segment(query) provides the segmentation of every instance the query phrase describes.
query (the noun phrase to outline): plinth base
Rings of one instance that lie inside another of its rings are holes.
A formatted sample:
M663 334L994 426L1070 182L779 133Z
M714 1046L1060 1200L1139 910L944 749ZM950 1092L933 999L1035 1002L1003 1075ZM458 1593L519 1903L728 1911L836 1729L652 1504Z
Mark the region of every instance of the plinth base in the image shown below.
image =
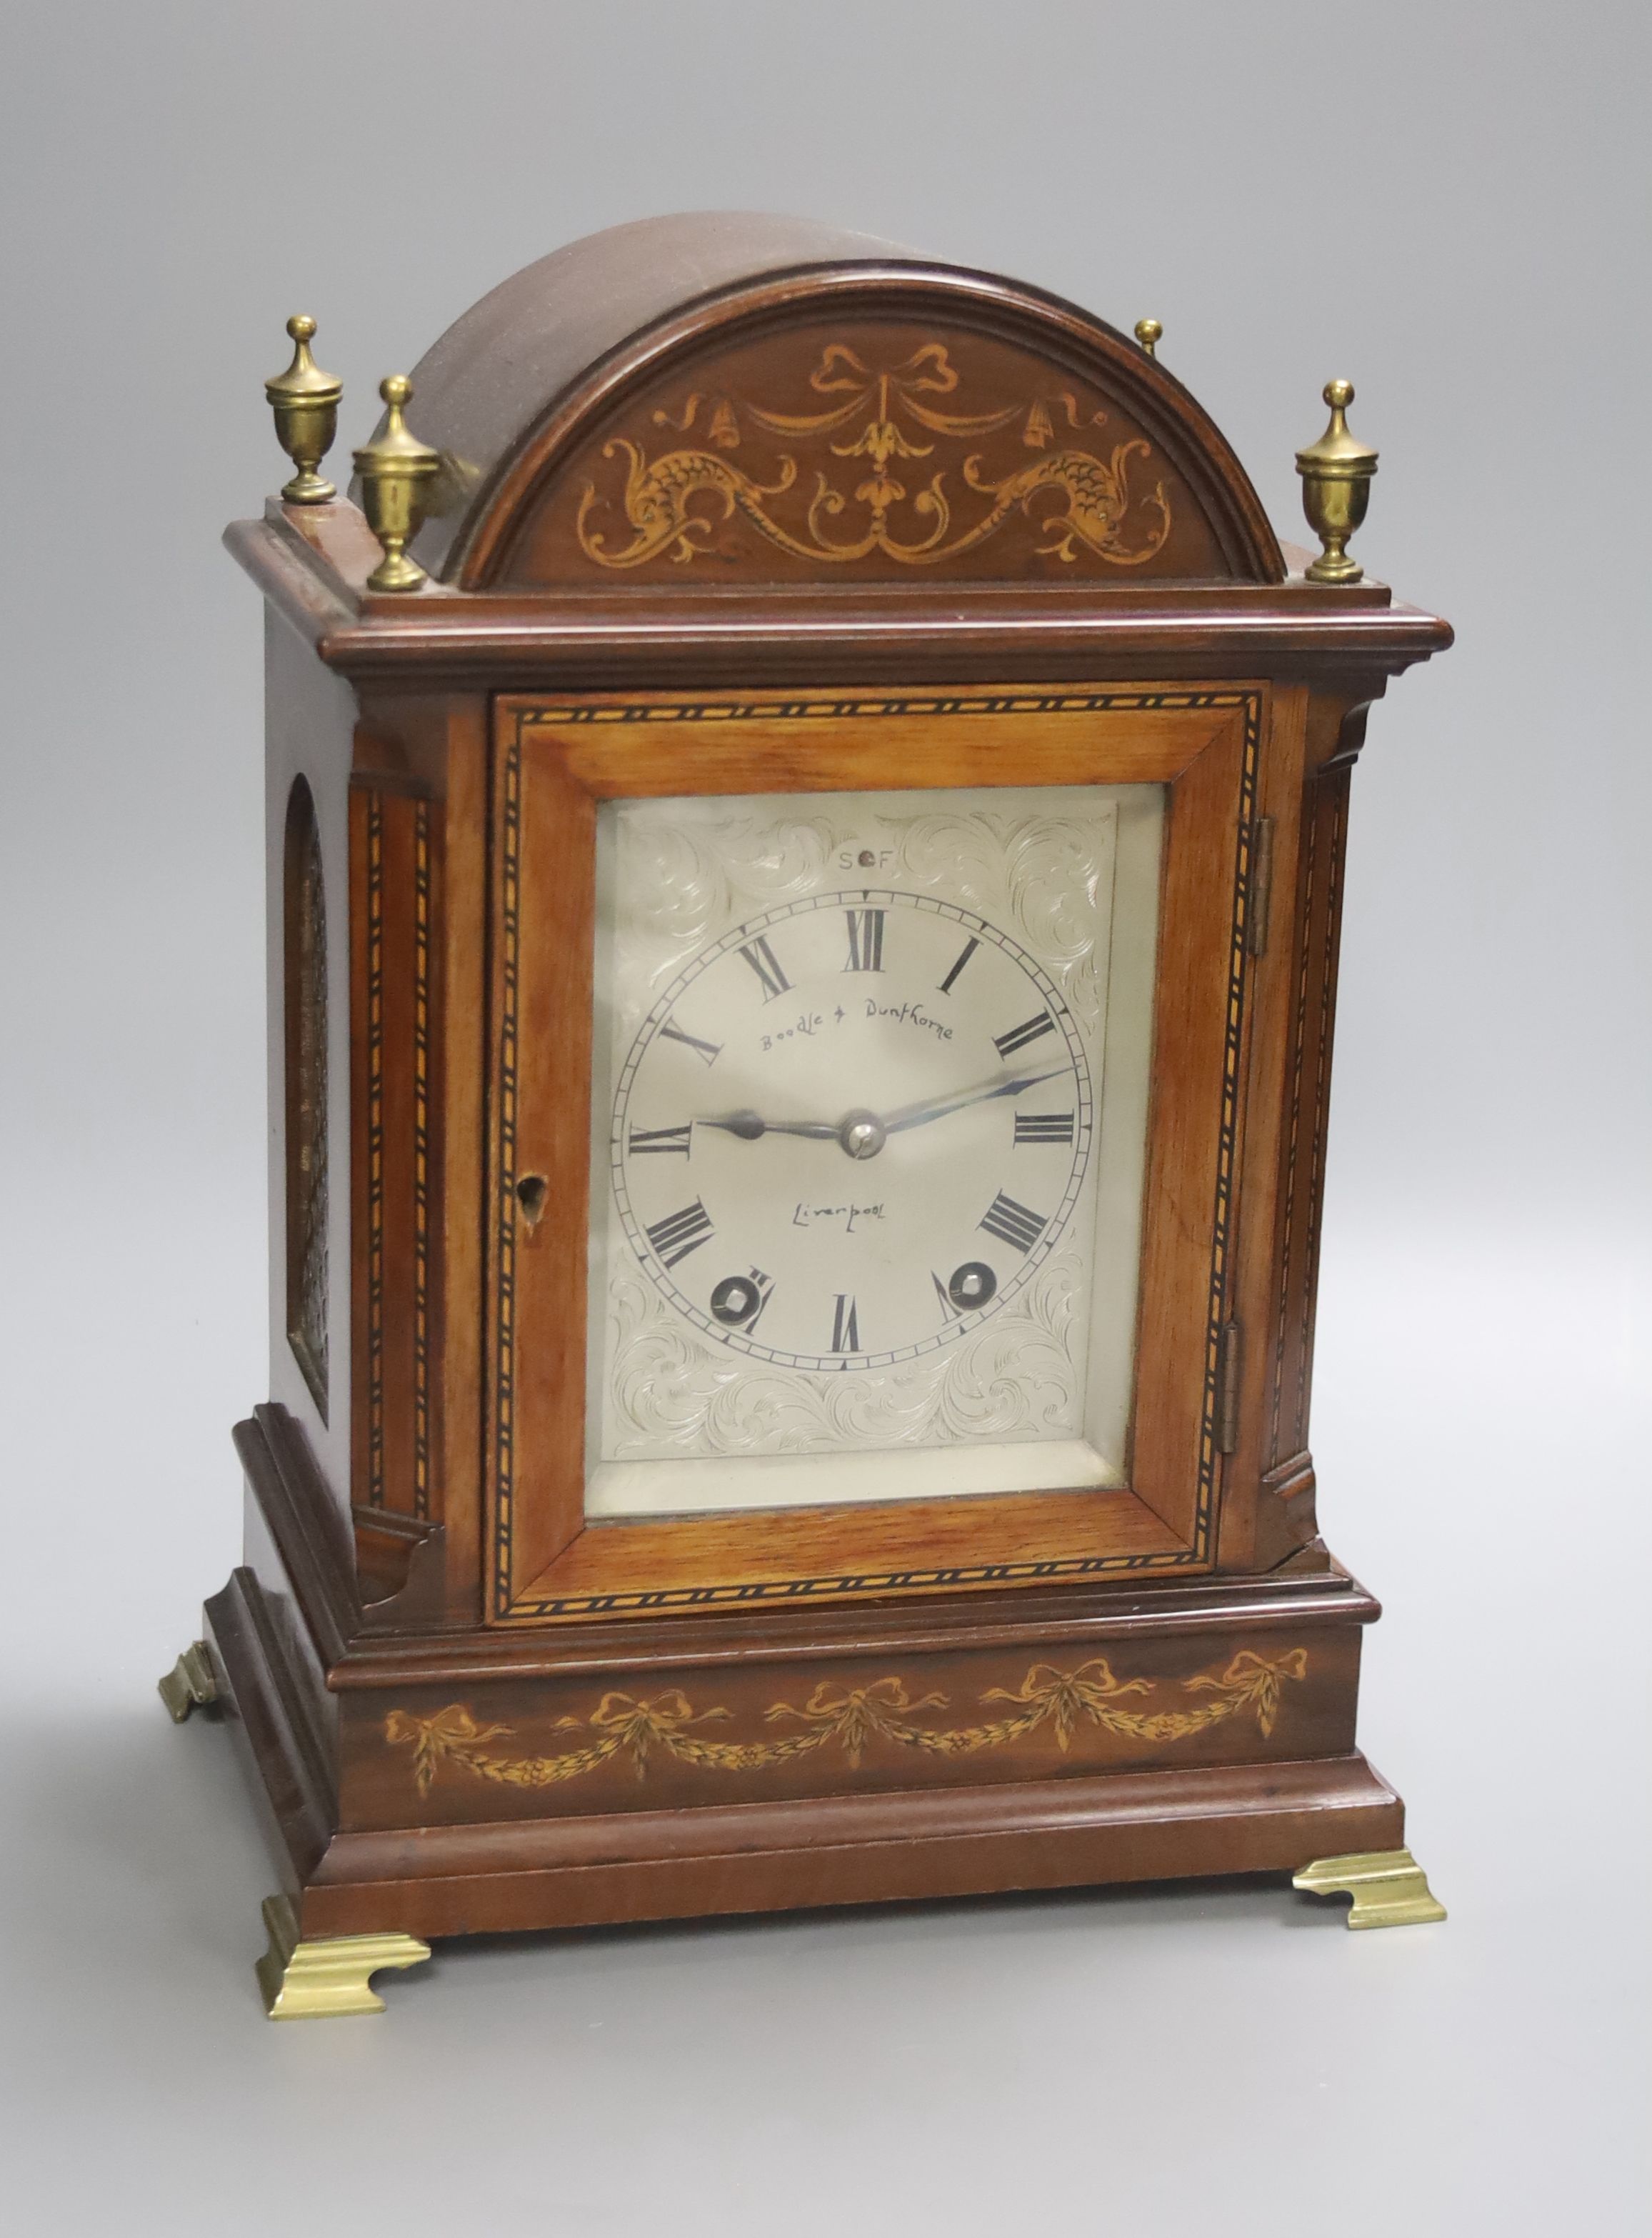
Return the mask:
M342 1830L327 1795L327 1768L307 1747L301 1678L282 1658L280 1631L254 1576L242 1570L207 1609L217 1689L290 1889L301 1940L395 1934L419 1938L1202 1876L1298 1871L1305 1859L1398 1851L1404 1831L1403 1803L1357 1751L1306 1758L1051 1778L658 1809L637 1807L512 1818L479 1812L448 1824L411 1811L406 1824ZM518 1799L508 1758L504 1780L478 1779L474 1803ZM450 1673L449 1685L478 1694L474 1667ZM422 1800L417 1780L407 1782L409 1804ZM522 1703L525 1682L517 1678L510 1698Z
M264 1986L273 2013L379 2010L367 1977L375 1966L415 1963L435 1937L1211 1876L1277 1873L1356 1895L1353 1925L1440 1916L1404 1844L1404 1805L1354 1746L1360 1639L1378 1605L1318 1546L1262 1577L1205 1577L791 1614L768 1610L527 1626L449 1626L419 1551L398 1598L366 1602L328 1495L273 1409L239 1438L262 1525L258 1570L240 1568L207 1608L208 1635L165 1690L172 1710L211 1698L234 1734L281 1873Z

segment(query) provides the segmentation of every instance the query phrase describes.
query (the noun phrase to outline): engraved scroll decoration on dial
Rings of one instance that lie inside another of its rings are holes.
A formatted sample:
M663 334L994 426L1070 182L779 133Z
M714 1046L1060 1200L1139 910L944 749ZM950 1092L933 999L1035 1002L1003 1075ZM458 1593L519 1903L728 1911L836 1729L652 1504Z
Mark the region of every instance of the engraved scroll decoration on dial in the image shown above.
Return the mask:
M775 1366L816 1372L884 1368L937 1351L971 1334L1025 1288L1069 1225L1086 1176L1094 1123L1091 1077L1079 1028L1050 977L1020 944L985 918L941 899L892 890L852 889L790 902L734 927L679 971L644 1020L620 1071L609 1143L613 1189L625 1235L651 1281L677 1312L721 1347Z

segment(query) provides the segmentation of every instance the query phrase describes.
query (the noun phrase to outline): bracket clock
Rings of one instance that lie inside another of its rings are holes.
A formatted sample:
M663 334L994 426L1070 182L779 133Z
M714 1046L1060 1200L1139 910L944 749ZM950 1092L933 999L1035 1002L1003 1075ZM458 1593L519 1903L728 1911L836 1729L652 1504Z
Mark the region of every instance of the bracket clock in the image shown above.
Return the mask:
M341 496L320 475L340 397L294 318L293 364L267 386L294 478L228 542L267 603L272 1268L270 1395L235 1433L248 1489L246 1553L163 1692L175 1712L214 1699L232 1720L280 1871L261 1976L276 2016L376 2009L367 1976L471 1933L1239 1871L1353 1894L1355 1925L1443 1917L1404 1847L1402 1804L1354 1745L1360 1638L1378 1608L1318 1537L1307 1419L1346 799L1371 703L1450 632L1365 577L1349 551L1376 467L1332 382L1329 429L1297 459L1320 554L1282 548L1225 440L1138 325L1133 339L1039 290L793 221L701 216L629 225L548 256L486 295L400 378Z

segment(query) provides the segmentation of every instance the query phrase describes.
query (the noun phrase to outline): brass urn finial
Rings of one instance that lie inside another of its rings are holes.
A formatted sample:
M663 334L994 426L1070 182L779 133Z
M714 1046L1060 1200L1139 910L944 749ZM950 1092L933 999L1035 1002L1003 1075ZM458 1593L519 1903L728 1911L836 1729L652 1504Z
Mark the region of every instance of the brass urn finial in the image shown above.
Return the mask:
M368 579L367 588L382 592L410 592L426 579L426 570L406 554L405 546L416 535L426 513L431 485L439 465L438 451L420 441L406 427L402 410L413 395L413 385L406 375L395 374L383 380L379 391L387 410L381 434L354 454L355 469L361 481L365 513L386 555Z
M1317 442L1296 454L1297 471L1302 476L1305 515L1323 545L1322 553L1305 570L1307 579L1321 583L1353 584L1363 578L1363 566L1346 553L1345 546L1365 518L1371 480L1378 467L1378 451L1358 441L1346 427L1345 412L1356 394L1351 382L1332 379L1322 392L1332 414L1326 429Z
M1136 321L1133 331L1135 338L1146 354L1155 358L1157 344L1162 339L1163 327L1158 320L1149 317L1145 317Z
M294 345L293 361L282 374L265 382L267 398L274 412L278 440L299 471L281 489L281 500L291 504L315 504L328 501L336 495L335 487L315 471L334 440L338 405L342 394L342 382L315 367L308 345L317 328L314 318L297 314L286 321L286 330Z

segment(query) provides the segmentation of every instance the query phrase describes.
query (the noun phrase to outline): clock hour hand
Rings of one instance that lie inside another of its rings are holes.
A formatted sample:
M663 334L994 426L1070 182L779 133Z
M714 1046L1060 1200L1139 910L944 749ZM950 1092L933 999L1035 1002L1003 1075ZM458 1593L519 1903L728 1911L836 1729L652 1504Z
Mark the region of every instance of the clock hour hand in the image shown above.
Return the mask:
M980 1102L1016 1095L1058 1076L1067 1069L1061 1067L1034 1075L1021 1076L978 1087L946 1099L905 1107L889 1116L882 1122L886 1134L909 1129Z
M837 1139L840 1130L838 1122L799 1121L765 1120L752 1111L742 1110L720 1118L701 1118L694 1123L729 1133L742 1140L754 1141L767 1134L780 1134L816 1139Z

